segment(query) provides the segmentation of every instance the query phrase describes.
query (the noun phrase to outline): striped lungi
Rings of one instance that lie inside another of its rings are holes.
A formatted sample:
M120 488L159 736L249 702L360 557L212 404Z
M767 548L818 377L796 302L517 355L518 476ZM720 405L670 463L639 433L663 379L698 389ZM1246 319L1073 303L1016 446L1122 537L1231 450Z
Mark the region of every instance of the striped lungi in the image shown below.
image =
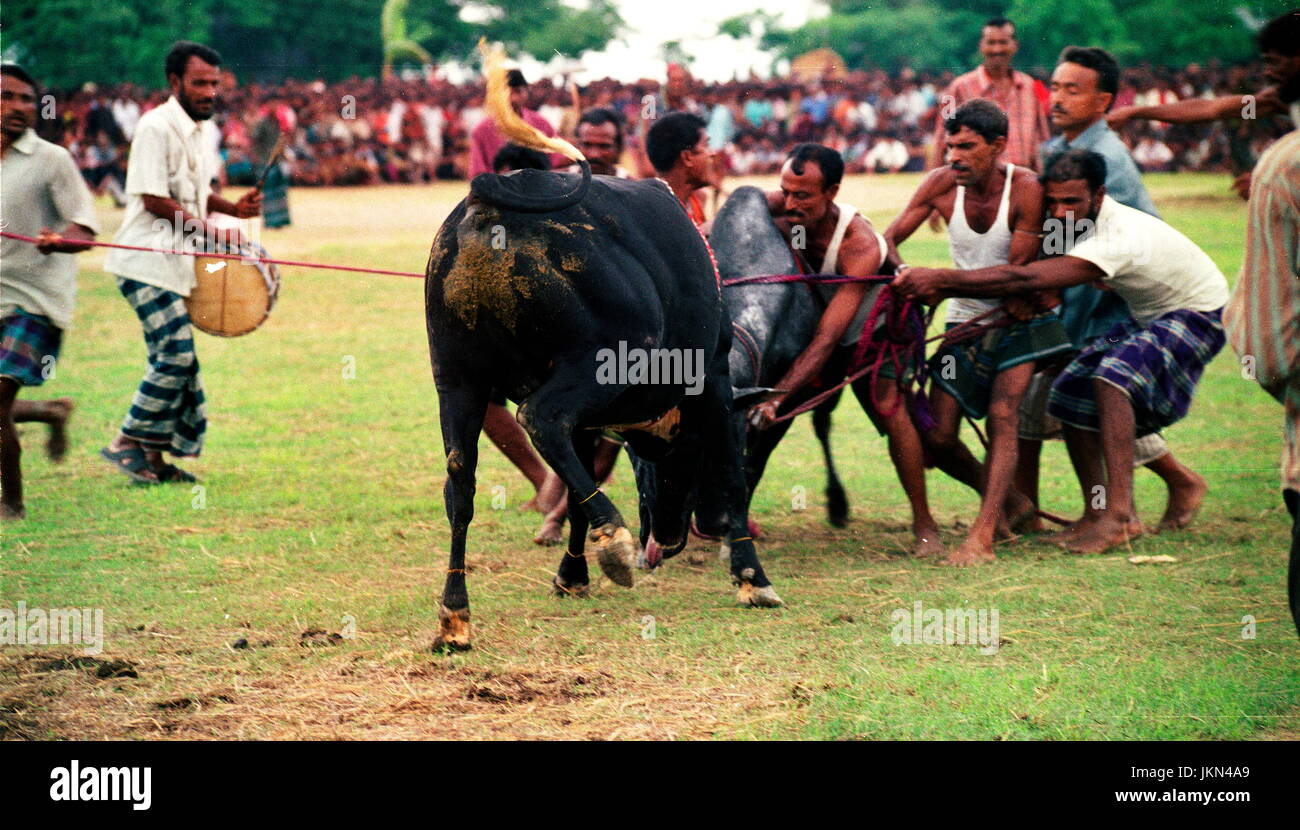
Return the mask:
M163 450L182 457L200 455L206 424L205 401L190 319L183 296L157 287L119 277L117 285L141 321L148 350L149 368L136 393L121 429L123 435L152 449Z
M1100 431L1100 420L1093 380L1103 380L1124 391L1133 405L1137 436L1149 435L1182 419L1189 409L1196 386L1207 363L1222 349L1226 338L1221 322L1221 309L1209 313L1180 308L1143 325L1131 319L1118 324L1083 350L1063 371L1052 386L1048 409L1051 416L1082 429Z
M289 179L284 173L279 163L274 163L268 173L262 190L263 194L262 213L265 226L271 228L284 227L290 225L290 217L288 201L288 193Z

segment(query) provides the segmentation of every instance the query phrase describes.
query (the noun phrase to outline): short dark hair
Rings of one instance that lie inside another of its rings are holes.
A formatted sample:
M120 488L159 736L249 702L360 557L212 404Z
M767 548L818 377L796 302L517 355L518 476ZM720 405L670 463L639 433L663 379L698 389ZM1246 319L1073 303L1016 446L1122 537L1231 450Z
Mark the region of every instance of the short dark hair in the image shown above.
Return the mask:
M1013 21L1003 16L996 16L987 20L983 25L981 29L990 27L997 28L1001 28L1006 26L1010 26L1012 30L1012 36L1016 38L1016 27Z
M823 176L822 190L825 191L841 182L844 170L844 164L841 154L832 148L816 143L800 143L795 146L786 158L795 174L802 175L807 161L811 161L816 163Z
M974 98L961 105L945 123L945 130L950 135L956 135L964 126L981 136L990 145L999 137L1006 138L1009 132L1009 123L1006 113L992 101L982 98Z
M1120 77L1120 68L1115 58L1106 50L1096 47L1087 47L1067 46L1060 54L1057 64L1072 63L1093 70L1098 74L1097 86L1100 91L1110 93L1114 103L1114 96L1118 93Z
M190 41L182 40L174 43L166 56L164 65L165 77L169 78L173 75L182 78L191 57L197 57L201 60L213 66L220 66L222 62L220 54L212 48Z
M1040 183L1055 182L1059 183L1081 179L1086 181L1090 190L1096 190L1105 184L1107 169L1104 157L1094 151L1076 148L1064 151L1049 158L1040 179Z
M506 143L494 156L492 162L493 172L501 172L503 168L507 171L523 169L550 170L551 166L547 155L539 151L513 143Z
M699 117L693 114L684 112L672 112L657 120L647 133L646 140L646 153L656 171L662 174L670 171L676 163L681 153L694 147L700 141L700 131L706 129L706 123Z
M1259 32L1257 36L1258 45L1261 52L1275 52L1289 56L1300 55L1300 7L1297 7L1269 21Z
M613 124L615 128L617 145L621 150L624 140L622 120L617 113L609 109L601 107L596 107L587 110L583 113L578 122L579 127L583 124L590 124L594 126L600 126L604 124Z
M0 64L0 74L15 77L26 83L33 88L34 93L39 94L39 85L31 75L22 67L16 63L6 63Z
M527 87L528 83L525 78L521 70L517 68L513 68L507 71L507 87L514 88Z

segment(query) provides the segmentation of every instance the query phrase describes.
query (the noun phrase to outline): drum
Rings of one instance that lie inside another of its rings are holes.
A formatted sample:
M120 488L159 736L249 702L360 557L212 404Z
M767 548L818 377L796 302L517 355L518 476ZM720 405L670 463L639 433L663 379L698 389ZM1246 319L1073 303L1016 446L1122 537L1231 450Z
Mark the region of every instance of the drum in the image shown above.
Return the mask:
M238 253L249 259L227 259L200 255L195 257L196 284L186 302L193 325L202 331L214 336L237 337L254 331L267 319L276 301L281 282L278 266L255 260L269 256L261 246L248 241Z

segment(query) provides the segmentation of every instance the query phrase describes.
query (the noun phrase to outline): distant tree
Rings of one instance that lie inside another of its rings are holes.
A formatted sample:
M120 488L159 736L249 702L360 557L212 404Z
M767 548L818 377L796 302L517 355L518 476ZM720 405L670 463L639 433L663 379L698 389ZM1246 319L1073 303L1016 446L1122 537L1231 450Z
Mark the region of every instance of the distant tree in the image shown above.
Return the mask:
M1050 68L1062 48L1070 44L1102 46L1115 53L1122 62L1177 66L1216 58L1227 63L1253 57L1252 32L1243 19L1265 20L1294 6L1295 0L1244 0L1235 4L1217 0L882 0L827 0L828 13L794 28L781 27L777 16L756 12L732 17L719 24L719 32L738 38L748 36L755 25L760 29L759 44L789 59L817 47L830 47L840 54L851 68L880 67L894 70L905 64L917 69L964 71L979 63L977 44L982 24L993 16L1006 16L1016 23L1021 45L1018 66Z
M407 23L405 15L410 0L385 0L381 15L381 36L383 44L383 59L382 76L386 79L391 76L394 63L408 60L430 65L434 60L418 41L432 34L427 25L419 23L408 33Z
M155 87L163 85L161 62L172 41L191 38L219 49L228 65L241 79L274 81L289 77L318 77L333 81L352 75L375 76L388 59L391 63L470 57L480 34L505 43L510 52L525 52L545 61L557 52L574 57L607 46L624 24L611 0L590 0L580 8L559 0L391 0L382 6L375 0L29 0L5 0L0 5L0 49L8 59L21 60L46 83L69 88L90 81L109 83L129 81ZM472 25L460 17L465 10L474 10L486 22Z

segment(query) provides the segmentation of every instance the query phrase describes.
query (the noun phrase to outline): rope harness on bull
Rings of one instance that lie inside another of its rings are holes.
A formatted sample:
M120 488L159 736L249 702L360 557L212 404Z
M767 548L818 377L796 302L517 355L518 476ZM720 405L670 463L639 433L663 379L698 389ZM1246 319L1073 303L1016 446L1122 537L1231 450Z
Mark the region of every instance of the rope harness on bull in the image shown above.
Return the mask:
M870 376L872 404L883 418L892 417L904 401L912 401L912 414L924 430L933 430L936 425L930 412L926 387L929 380L929 368L925 358L925 346L938 340L946 347L977 339L992 330L1008 325L1012 319L1000 309L990 310L931 338L924 337L932 320L933 310L927 311L916 301L900 299L889 284L894 278L890 275L851 276L796 273L742 277L724 280L723 287L791 283L824 284L866 283L882 286L863 325L843 380L775 418L775 422L783 422L809 411L861 378ZM886 409L876 396L881 371L887 366L892 368L899 397Z
M892 417L904 402L910 402L912 415L923 431L933 430L937 425L930 411L926 387L930 380L929 365L925 358L925 347L932 342L939 342L942 349L979 339L989 332L1012 324L1015 319L1001 307L992 309L954 326L941 334L925 338L935 310L923 312L921 303L899 299L889 284L894 278L889 275L852 276L797 273L732 278L723 282L723 287L791 283L820 284L869 283L883 286L872 306L859 337L845 379L775 418L773 422L787 421L809 411L863 377L871 376L871 404L883 418ZM880 372L887 363L893 368L898 398L886 412L876 397ZM1035 514L1059 525L1069 525L1069 520L1037 508ZM975 421L967 416L967 420L987 452L989 445L987 439ZM882 315L881 334L875 334ZM926 466L933 466L927 454Z

